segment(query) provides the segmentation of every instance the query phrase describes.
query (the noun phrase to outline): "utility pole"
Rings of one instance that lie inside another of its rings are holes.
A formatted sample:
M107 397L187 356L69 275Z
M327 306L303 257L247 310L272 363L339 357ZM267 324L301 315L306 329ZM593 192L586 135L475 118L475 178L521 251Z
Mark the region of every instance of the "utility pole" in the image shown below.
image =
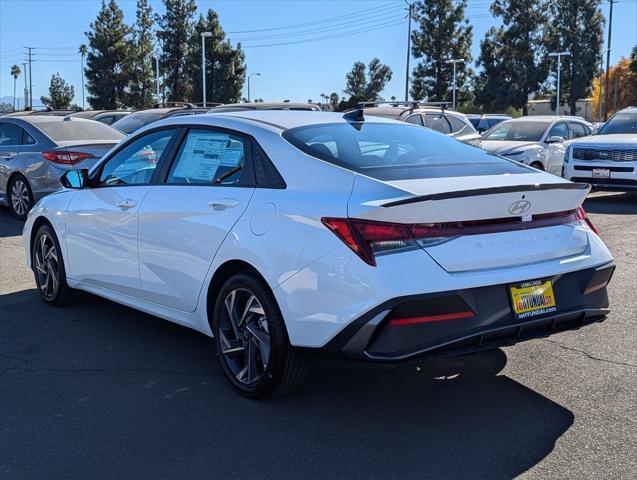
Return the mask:
M32 47L26 47L28 50L29 75L29 109L33 111L32 94Z
M247 99L249 104L250 102L250 77L255 76L261 76L261 74L259 73L254 73L247 76ZM324 94L321 94L321 97L324 97Z
M25 110L27 106L29 101L29 98L27 86L27 63L25 62L26 63L22 63L24 74L24 100L25 98L24 105Z
M616 1L617 0L608 0L610 4L609 23L608 37L607 46L608 47L606 61L606 66L605 81L606 87L604 105L604 121L606 121L608 116L609 94L609 83L610 61L610 57L612 33L613 6Z
M556 95L557 93L556 104L556 115L560 116L560 84L561 62L561 56L570 56L570 52L566 51L560 52L552 52L547 55L553 57L557 57L557 90Z
M202 72L202 80L203 102L203 107L206 107L206 76L205 45L205 38L214 36L212 32L201 32L202 50L202 58L201 62L202 62L201 66Z
M405 92L404 96L405 98L405 102L407 102L409 98L409 79L410 61L411 51L410 53L411 33L411 26L413 3L411 2L405 2L408 6L408 39L407 46L406 69L405 88Z
M160 91L160 83L159 64L159 60L160 54L159 50L155 51L156 73L156 100L158 105L162 104L161 100Z
M456 108L456 72L457 68L456 67L457 63L464 63L465 59L452 59L445 62L448 64L453 64L453 69L452 92L452 109L455 110Z

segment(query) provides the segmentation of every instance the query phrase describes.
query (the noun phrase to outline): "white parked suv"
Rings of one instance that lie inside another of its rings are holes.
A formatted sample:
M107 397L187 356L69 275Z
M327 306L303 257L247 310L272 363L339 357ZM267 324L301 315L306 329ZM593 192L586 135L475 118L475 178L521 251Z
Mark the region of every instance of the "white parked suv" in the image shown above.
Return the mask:
M577 182L584 182L604 188L637 189L637 107L630 107L616 113L600 130L596 135L569 142L565 156L564 171L564 177Z
M591 135L593 131L591 124L580 117L562 116L528 116L504 121L493 127L483 134L482 148L488 151L551 173L560 176L562 172L562 167L566 149L566 141L577 138Z

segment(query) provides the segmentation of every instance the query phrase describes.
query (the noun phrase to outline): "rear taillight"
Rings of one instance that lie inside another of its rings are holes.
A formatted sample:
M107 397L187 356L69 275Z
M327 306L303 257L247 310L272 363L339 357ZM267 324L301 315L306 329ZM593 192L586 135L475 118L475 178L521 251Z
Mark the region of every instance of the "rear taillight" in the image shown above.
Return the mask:
M522 221L520 217L514 217L458 222L422 224L400 224L345 218L322 218L322 222L365 262L372 266L376 266L375 255L385 253L409 250L433 246L460 236L485 234L547 227L584 221L596 234L597 231L588 218L582 207L577 210L534 215L530 221Z
M46 151L41 154L45 159L54 163L61 164L72 165L86 159L95 158L92 154L83 152L79 152L67 151L59 150L61 151Z
M581 221L586 223L586 224L595 234L599 235L599 232L590 219L582 206L581 206L577 209L576 214L576 218Z

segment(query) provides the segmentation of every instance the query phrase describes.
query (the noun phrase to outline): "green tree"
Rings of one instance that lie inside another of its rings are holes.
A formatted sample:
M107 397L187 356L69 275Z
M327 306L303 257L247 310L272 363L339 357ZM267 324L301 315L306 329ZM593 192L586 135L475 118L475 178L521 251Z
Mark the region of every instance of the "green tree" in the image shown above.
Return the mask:
M190 48L195 47L192 43L193 21L196 10L196 4L194 0L163 0L165 8L164 14L157 17L158 24L160 28L157 35L162 45L162 54L160 58L160 68L163 73L165 90L169 101L185 101L190 99L193 88L189 61Z
M40 97L41 102L46 106L56 109L65 109L69 108L74 97L74 87L70 85L57 73L51 77L49 89L49 96L44 96Z
M355 107L359 101L375 101L380 99L380 93L392 77L392 70L386 65L381 63L378 58L372 59L367 67L363 62L355 62L352 69L346 76L346 87L344 91L350 97L343 106Z
M84 81L85 73L85 65L84 67L86 55L88 54L88 48L86 44L82 43L78 48L78 52L81 57L81 79L82 101L82 108L85 109L85 79Z
M191 49L189 56L189 74L193 89L190 97L193 101L202 102L201 41L201 32L212 32L212 37L205 38L206 46L206 102L235 103L241 101L243 88L246 77L245 55L239 43L235 49L226 38L225 33L219 22L217 13L210 8L205 16L201 15L195 25L190 41Z
M115 109L124 107L128 100L129 66L130 51L129 28L123 21L123 13L114 0L102 0L101 8L95 21L90 24L90 31L86 33L89 44L89 49L87 57L87 66L85 70L89 95L88 100L91 106L96 109Z
M570 109L570 114L575 116L577 100L589 97L592 92L593 79L599 68L599 58L603 42L603 30L604 18L599 8L601 0L590 0L583 2L579 0L554 0L550 2L551 20L548 30L548 46L553 51L569 51L571 56L562 56L562 66L560 92L560 103L565 99ZM551 71L556 73L557 63L555 58L551 57Z
M630 71L636 76L637 76L637 45L635 46L634 46L632 50L630 59L631 61L629 67Z
M334 111L337 109L339 101L339 96L337 92L332 92L329 96L329 104L332 111Z
M131 66L129 106L139 109L148 108L152 106L155 101L153 89L154 85L153 68L153 27L154 23L152 9L147 0L137 0L136 11L136 22L132 29L132 48L130 52L130 62Z
M472 59L470 51L472 40L472 28L465 16L466 0L461 0L456 3L452 0L424 0L415 2L413 9L413 17L417 26L412 33L412 45L411 52L414 57L420 59L413 71L411 93L412 97L417 100L425 99L445 100L451 96L453 69L453 65L446 62L450 59L462 59L465 63L457 63L456 79L457 89L460 93L470 76L468 65Z
M14 80L13 85L13 111L15 111L16 97L16 86L17 80L21 73L21 71L20 67L16 64L15 64L11 66L11 68L10 73Z
M538 90L547 77L547 42L545 36L548 13L547 0L494 0L490 10L493 15L501 18L503 26L499 28L490 28L481 44L481 53L477 63L483 68L478 83L477 99L486 106L497 106L502 109L511 106L517 109L522 109L524 115L528 114L528 96Z

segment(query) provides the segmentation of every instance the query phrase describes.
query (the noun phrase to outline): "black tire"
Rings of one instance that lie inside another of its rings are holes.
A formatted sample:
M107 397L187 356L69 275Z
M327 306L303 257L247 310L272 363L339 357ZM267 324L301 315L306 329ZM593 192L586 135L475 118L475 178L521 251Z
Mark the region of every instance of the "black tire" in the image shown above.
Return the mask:
M54 306L64 306L69 304L73 299L74 290L69 287L66 281L66 275L63 257L59 242L53 228L48 224L44 224L37 231L31 249L32 268L34 275L37 288L40 297L46 304Z
M24 221L27 217L28 213L34 204L34 198L28 181L22 174L17 174L12 177L8 184L7 193L6 191L8 205L11 213L16 219Z
M223 372L233 387L243 395L250 398L262 398L268 396L279 396L290 392L302 385L307 372L307 365L304 358L291 348L283 319L275 299L269 288L255 275L248 272L243 272L233 276L226 281L220 290L215 304L212 324L215 344ZM238 313L234 316L235 322L231 321L230 309L245 312L240 319Z
M545 170L543 166L540 162L533 162L529 165L532 167L543 171Z

